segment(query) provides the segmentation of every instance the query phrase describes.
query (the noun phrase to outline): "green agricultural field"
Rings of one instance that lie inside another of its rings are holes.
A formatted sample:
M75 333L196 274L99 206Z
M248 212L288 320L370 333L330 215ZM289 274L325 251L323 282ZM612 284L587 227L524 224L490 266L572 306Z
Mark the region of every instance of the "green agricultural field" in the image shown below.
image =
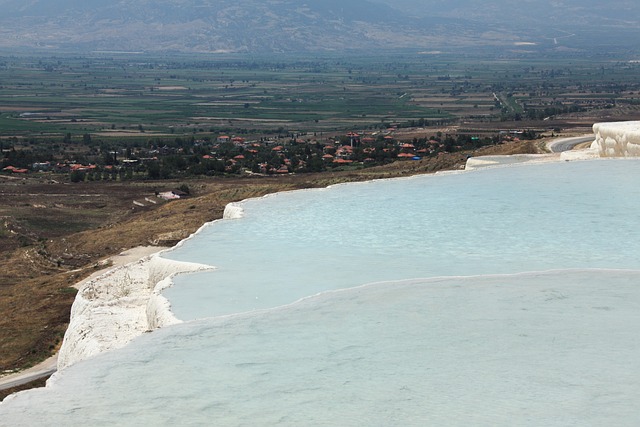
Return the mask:
M342 57L337 56L262 58L235 56L180 56L152 57L144 55L43 57L0 57L0 137L40 137L54 135L96 135L101 138L133 136L204 134L218 131L259 133L285 129L301 131L333 131L369 129L395 124L406 125L423 119L422 123L455 123L460 120L486 122L527 118L540 120L552 115L624 105L638 106L640 88L636 78L640 63L622 59L562 58L461 58L450 55L403 54Z

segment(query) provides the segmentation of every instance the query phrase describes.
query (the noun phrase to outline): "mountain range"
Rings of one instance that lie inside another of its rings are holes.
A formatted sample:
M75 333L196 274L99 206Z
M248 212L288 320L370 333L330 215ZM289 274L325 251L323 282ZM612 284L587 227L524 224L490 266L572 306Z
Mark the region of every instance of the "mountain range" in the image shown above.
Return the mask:
M600 49L634 49L640 39L640 2L624 0L521 0L517 2L500 0L254 0L0 0L0 50L19 50L32 49L57 51L229 52L262 53L344 51L382 49L399 49L438 50L489 47L507 49L565 49L569 50Z

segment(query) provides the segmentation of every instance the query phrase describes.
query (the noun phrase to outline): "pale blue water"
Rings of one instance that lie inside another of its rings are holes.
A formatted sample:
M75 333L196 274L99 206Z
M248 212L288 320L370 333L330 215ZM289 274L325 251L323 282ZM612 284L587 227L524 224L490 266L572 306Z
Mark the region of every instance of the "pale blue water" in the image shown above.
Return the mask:
M640 228L635 219L640 211L640 182L637 161L602 161L515 167L339 186L324 190L295 192L244 203L245 217L241 220L216 222L169 256L175 259L214 265L219 269L210 273L178 278L175 287L165 293L179 319L191 319L282 305L319 292L381 281L453 275L472 275L537 271L558 268L639 268Z
M0 425L119 425L312 426L535 425L638 425L640 393L640 245L640 161L616 160L523 166L335 187L327 190L290 193L245 203L245 219L216 222L171 254L172 258L216 265L218 271L181 277L167 294L179 318L196 320L147 334L124 348L69 367L53 387L24 394L0 406Z

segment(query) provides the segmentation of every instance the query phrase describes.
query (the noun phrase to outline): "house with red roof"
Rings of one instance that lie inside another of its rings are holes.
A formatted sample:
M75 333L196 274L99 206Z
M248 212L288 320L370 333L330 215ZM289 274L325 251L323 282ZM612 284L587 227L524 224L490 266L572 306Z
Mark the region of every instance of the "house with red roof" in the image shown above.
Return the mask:
M399 158L404 159L410 159L414 157L415 155L411 153L407 153L406 152L402 153L400 153L396 156Z
M8 166L2 169L5 171L18 174L24 174L28 173L28 169L18 168L17 168L13 166Z
M353 163L353 160L340 158L337 158L333 160L334 165L335 164L349 164Z
M337 158L346 159L350 159L353 154L354 148L348 145L347 146L343 146L337 149L335 153L335 157Z

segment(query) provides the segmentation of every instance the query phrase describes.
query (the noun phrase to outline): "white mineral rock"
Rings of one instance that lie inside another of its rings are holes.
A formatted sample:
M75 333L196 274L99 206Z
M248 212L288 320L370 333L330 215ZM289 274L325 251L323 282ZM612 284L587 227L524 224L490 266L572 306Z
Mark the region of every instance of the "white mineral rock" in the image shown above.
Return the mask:
M105 351L122 347L136 337L149 330L180 322L171 312L169 302L161 295L161 291L172 284L171 277L181 273L199 271L211 268L205 265L170 260L163 258L158 253L143 258L135 262L111 269L105 273L86 282L79 291L71 309L71 319L58 358L58 370Z
M640 157L640 121L628 121L626 122L611 122L597 123L593 125L593 129L595 136L595 140L591 147L596 149L601 157Z

